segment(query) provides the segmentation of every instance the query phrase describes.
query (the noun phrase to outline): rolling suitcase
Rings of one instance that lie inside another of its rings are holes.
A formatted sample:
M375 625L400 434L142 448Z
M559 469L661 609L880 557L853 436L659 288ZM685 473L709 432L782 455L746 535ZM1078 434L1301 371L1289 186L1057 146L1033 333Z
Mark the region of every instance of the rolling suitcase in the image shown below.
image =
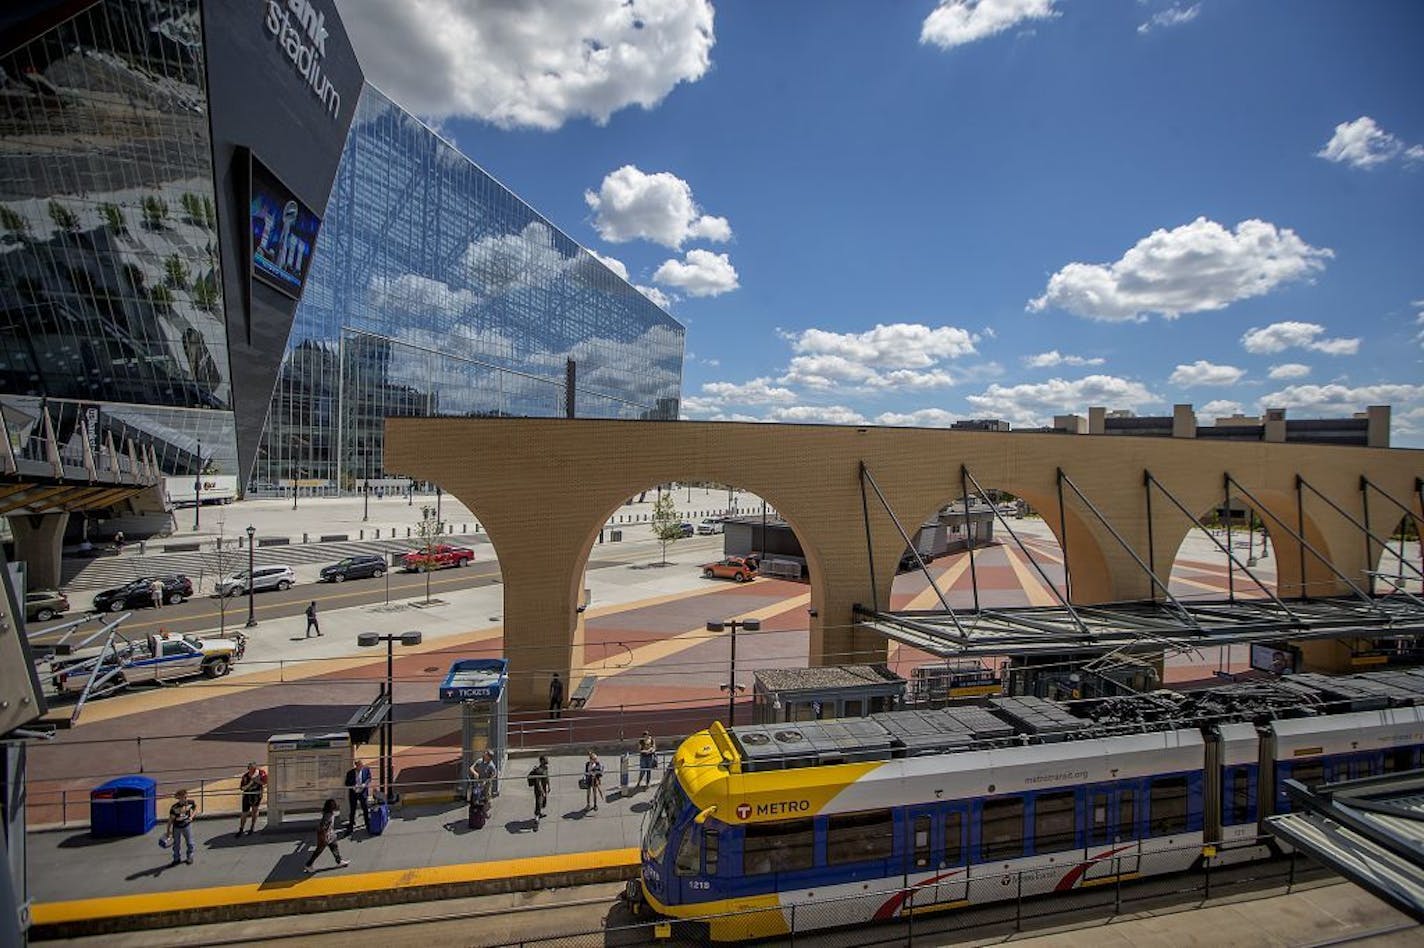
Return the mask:
M369 833L373 836L380 836L388 824L390 817L388 804L383 802L373 805L370 809L370 822L368 828Z
M472 830L480 830L485 826L487 814L485 805L481 802L472 802L470 805L468 819L469 825Z

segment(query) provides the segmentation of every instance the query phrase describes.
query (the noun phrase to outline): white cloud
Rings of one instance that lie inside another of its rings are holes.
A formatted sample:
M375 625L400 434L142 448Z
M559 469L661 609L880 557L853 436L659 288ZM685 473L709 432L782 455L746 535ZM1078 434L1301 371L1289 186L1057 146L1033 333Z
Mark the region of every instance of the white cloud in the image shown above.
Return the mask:
M585 191L585 201L595 214L594 225L603 239L615 243L643 238L677 250L689 239L704 239L716 242L727 241L733 234L726 218L705 215L697 205L687 182L668 172L645 173L633 165L626 165L605 176L598 192Z
M526 127L554 130L570 119L586 116L604 125L613 113L632 104L652 109L679 83L699 80L710 68L714 12L708 0L454 0L338 0L342 16L368 78L411 111L436 118L473 116L503 128Z
M395 275L372 274L368 282L369 295L368 304L375 308L394 308L413 313L428 312L434 310L459 315L475 308L483 301L479 294L471 290L454 288L444 282L410 273Z
M926 408L907 413L884 412L874 419L876 425L908 427L948 427L954 422L959 420L963 416L938 408Z
M693 249L686 253L683 262L672 259L665 261L652 276L655 281L662 284L676 287L695 297L714 297L739 288L738 276L726 253L717 254L701 249Z
M1337 124L1330 141L1315 155L1332 162L1349 164L1352 168L1365 169L1374 168L1401 156L1407 163L1424 159L1424 146L1415 145L1407 146L1394 135L1384 130L1369 116L1361 116L1355 120Z
M1156 230L1110 265L1072 262L1051 276L1045 294L1029 302L1028 309L1035 312L1054 307L1089 318L1107 321L1141 320L1154 311L1170 319L1186 313L1221 309L1234 302L1263 295L1285 283L1302 279L1323 268L1334 251L1310 246L1291 230L1254 218L1237 224L1234 232L1201 216L1191 223L1171 230Z
M480 238L467 246L461 257L469 282L492 295L520 286L536 286L548 284L566 267L578 260L578 256L566 257L556 248L553 230L542 221L531 221L520 233Z
M1298 363L1284 363L1271 366L1268 373L1268 378L1274 380L1300 378L1309 374L1311 370L1310 366Z
M1200 2L1186 8L1172 6L1155 14L1137 28L1138 34L1147 34L1153 29L1174 27L1188 23L1195 19L1200 13Z
M781 381L816 388L839 388L847 385L867 389L929 389L953 386L957 381L951 374L941 369L895 369L883 371L862 363L837 355L793 356Z
M1280 407L1302 411L1304 417L1316 416L1340 417L1364 410L1370 405L1389 404L1397 410L1406 410L1424 400L1424 385L1396 383L1379 383L1354 388L1338 384L1289 386L1261 397L1258 403L1264 408Z
M589 254L626 282L629 278L629 274L626 265L621 261L613 257L604 255L592 250L588 250Z
M873 329L860 333L838 333L812 328L797 334L783 333L798 354L836 356L882 368L925 368L944 360L975 353L976 336L964 329L948 326L933 328L920 324L877 324Z
M1236 401L1228 400L1213 400L1205 404L1198 413L1199 417L1207 417L1211 418L1228 417L1232 415L1244 413L1242 404Z
M985 38L1004 31L1022 22L1053 17L1058 15L1054 8L1054 0L940 0L939 4L923 21L920 39L921 44L933 44L943 49L949 49Z
M739 404L743 405L776 404L788 405L797 401L797 395L789 389L775 386L770 378L760 377L742 383L720 382L705 383L702 387L702 395L709 400L715 400L717 405Z
M991 416L1007 420L1019 427L1047 424L1053 415L1071 412L1083 414L1087 408L1095 405L1136 410L1145 405L1160 403L1161 399L1139 382L1108 375L1091 375L1077 380L1050 379L1044 382L1007 386L992 384L981 394L967 396L966 401L977 410Z
M1248 330L1241 338L1241 343L1246 350L1254 354L1272 354L1281 352L1289 348L1301 348L1331 355L1353 355L1359 350L1360 338L1318 338L1326 331L1323 325L1296 321L1284 321Z
M635 284L635 288L647 298L656 305L665 310L670 310L674 300L670 295L665 293L657 287Z
M1169 379L1170 383L1184 387L1208 385L1235 385L1245 374L1245 370L1229 365L1215 364L1205 360L1198 360L1190 364L1178 364Z
M1034 368L1047 368L1061 365L1076 366L1098 366L1104 364L1106 360L1100 357L1085 357L1073 355L1062 355L1056 350L1049 351L1022 357L1025 367Z
M841 424L845 425L866 423L865 417L853 409L838 405L825 406L809 405L798 405L772 409L767 415L765 420L777 422L792 423Z

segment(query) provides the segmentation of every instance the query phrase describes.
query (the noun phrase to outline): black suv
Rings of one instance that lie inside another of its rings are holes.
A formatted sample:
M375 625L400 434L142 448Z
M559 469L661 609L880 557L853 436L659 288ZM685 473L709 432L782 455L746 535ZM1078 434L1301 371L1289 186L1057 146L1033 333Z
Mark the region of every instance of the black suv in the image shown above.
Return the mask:
M345 558L334 564L322 568L319 575L319 581L339 583L351 579L383 576L388 568L384 557L377 555L360 555Z
M102 591L93 597L93 611L119 611L153 606L152 584L155 577L141 577L123 586ZM193 595L193 585L187 576L176 574L160 578L163 584L163 602L170 605L179 603Z

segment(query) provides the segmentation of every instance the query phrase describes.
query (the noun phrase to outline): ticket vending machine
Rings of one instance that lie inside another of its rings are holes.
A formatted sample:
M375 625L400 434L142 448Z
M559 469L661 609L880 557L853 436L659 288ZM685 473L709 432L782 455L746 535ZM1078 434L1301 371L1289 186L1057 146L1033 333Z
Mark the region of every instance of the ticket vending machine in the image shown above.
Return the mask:
M440 700L445 703L458 704L462 706L461 761L459 776L459 790L461 797L467 796L470 784L470 767L487 750L492 751L499 774L504 775L507 753L508 698L507 693L507 659L468 659L454 662L439 690Z
M354 760L351 740L346 733L310 733L277 734L268 739L268 774L267 827L278 828L289 813L319 812L328 798L336 800L344 808L346 796L344 779Z

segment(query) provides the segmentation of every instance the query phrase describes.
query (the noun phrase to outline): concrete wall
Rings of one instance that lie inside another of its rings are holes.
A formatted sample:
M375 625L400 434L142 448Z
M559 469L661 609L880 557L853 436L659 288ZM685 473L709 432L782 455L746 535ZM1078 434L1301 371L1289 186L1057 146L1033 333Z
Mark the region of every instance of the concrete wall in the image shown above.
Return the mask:
M1424 475L1424 451L1112 436L1066 438L1038 434L840 426L542 419L388 419L386 424L388 470L439 484L479 516L497 550L505 587L505 626L514 706L542 707L551 671L568 677L584 568L600 528L628 497L661 483L709 481L741 486L768 500L798 534L809 562L811 581L810 660L814 665L884 661L886 640L854 627L853 605L886 607L904 541L868 486L875 571L871 575L862 510L860 464L867 469L902 522L920 524L959 495L959 466L964 465L984 489L1000 488L1026 499L1060 535L1056 471L1061 467L1145 561L1149 558L1145 471L1149 471L1198 517L1222 504L1227 471L1256 499L1235 495L1263 519L1272 536L1283 595L1299 595L1302 585L1300 546L1286 532L1297 523L1297 473L1358 518L1363 517L1359 478L1364 475L1420 512L1414 478ZM1057 537L1067 556L1073 602L1085 604L1150 598L1152 583L1112 535L1065 488L1064 535ZM1306 491L1304 518L1306 540L1358 584L1370 568L1359 530ZM1151 556L1157 576L1165 583L1190 522L1154 490ZM1349 591L1314 555L1305 555L1304 582L1311 596ZM1383 534L1397 524L1400 512L1371 497L1371 528Z

